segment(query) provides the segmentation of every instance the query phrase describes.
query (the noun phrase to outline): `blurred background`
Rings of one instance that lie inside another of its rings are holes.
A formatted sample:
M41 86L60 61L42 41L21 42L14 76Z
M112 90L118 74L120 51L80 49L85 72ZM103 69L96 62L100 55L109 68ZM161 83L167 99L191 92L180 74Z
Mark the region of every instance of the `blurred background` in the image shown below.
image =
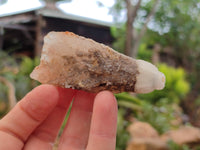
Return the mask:
M83 0L66 0L62 1L56 0L0 0L0 118L4 116L22 97L39 83L30 79L29 75L35 66L39 64L39 60L43 42L43 38L49 31L70 31L83 36L88 37L112 47L117 51L131 57L148 61L156 65L166 76L166 85L164 90L152 92L148 94L121 93L115 95L118 101L119 110L118 115L118 126L116 150L200 150L200 54L200 0Z

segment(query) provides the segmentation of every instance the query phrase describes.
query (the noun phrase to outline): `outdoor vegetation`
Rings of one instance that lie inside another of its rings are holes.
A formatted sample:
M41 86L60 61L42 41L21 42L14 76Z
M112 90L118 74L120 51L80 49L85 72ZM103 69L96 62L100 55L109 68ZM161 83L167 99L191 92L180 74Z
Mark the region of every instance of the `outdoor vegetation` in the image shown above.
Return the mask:
M123 11L126 10L127 23L121 25L120 30L116 27L111 27L111 33L116 39L113 45L114 48L127 55L152 62L158 67L160 71L164 73L166 77L166 85L163 91L157 91L147 94L134 95L127 93L121 93L116 95L119 105L119 120L117 142L118 149L124 149L126 146L126 140L130 139L126 129L133 120L133 118L140 121L147 122L150 124L161 134L173 129L177 129L181 126L186 125L195 125L200 127L199 120L200 117L198 113L199 107L199 103L198 103L200 87L199 74L200 51L199 47L200 43L198 35L200 32L199 5L199 1L175 0L171 0L167 1L163 0L152 0L146 1L138 0L134 1L128 0L116 0L115 4L111 9L111 13L116 16L116 21L118 21ZM172 142L168 142L168 148L173 150L180 149L186 150L191 149L198 149L198 146L194 147L182 144L182 146ZM159 58L157 57L157 53L159 53Z
M146 94L120 93L115 95L118 102L119 109L118 113L117 150L132 150L127 148L127 146L133 138L127 130L129 126L135 122L145 122L152 126L157 131L160 136L169 131L176 130L183 126L200 127L200 35L200 0L115 0L115 4L110 9L110 13L115 16L116 26L111 27L110 31L114 39L113 46L114 49L131 57L146 60L156 65L160 71L164 73L166 77L166 85L164 89L160 91L156 91ZM13 56L5 50L0 50L0 117L3 117L13 106L20 99L29 91L40 84L29 77L29 76L34 67L39 63L39 57L31 58L24 56ZM198 138L187 143L180 144L172 140L167 141L166 148L170 150L200 150L200 138ZM121 21L124 14L126 18L124 22ZM99 2L102 8L104 5Z

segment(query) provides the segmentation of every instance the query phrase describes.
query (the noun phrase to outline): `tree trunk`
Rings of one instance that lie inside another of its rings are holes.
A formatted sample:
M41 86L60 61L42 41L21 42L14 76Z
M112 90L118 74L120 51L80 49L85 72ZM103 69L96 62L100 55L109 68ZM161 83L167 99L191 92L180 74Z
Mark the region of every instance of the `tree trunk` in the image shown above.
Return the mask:
M137 12L140 6L141 2L141 0L139 0L135 7L132 6L131 1L132 0L126 0L127 14L126 32L126 36L125 49L125 54L129 56L131 56L131 52L133 44L134 38L134 31L133 24L137 15Z
M3 38L4 34L3 31L3 27L0 26L0 50L4 49L3 48L3 40L4 36Z
M134 41L134 44L131 51L131 55L134 59L137 55L138 50L140 43L140 42L145 33L147 29L147 26L151 19L154 15L156 11L156 8L159 2L159 0L157 0L155 1L150 13L149 13L143 26L138 36Z
M35 56L39 56L40 57L41 56L42 44L42 38L41 33L42 35L41 31L42 27L42 16L40 15L37 16L36 26L36 30L34 31L36 31L35 35L36 33L35 37L36 35L35 43L35 47L34 54Z
M126 33L125 48L125 55L126 55L130 56L131 52L132 45L133 35L133 23L132 12L132 8L133 10L131 3L130 5L130 0L126 0L127 14L127 18L126 29Z

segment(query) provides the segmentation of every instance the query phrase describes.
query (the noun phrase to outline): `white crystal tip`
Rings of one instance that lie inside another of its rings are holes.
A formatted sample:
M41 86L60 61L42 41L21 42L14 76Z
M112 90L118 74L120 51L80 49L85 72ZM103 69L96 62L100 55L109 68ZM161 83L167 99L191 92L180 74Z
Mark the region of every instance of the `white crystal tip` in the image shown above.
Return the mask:
M165 75L158 70L154 65L148 62L141 60L136 60L138 68L138 70L139 74L136 76L136 80L135 91L137 93L148 93L153 91L154 90L160 90L164 88L165 84Z
M155 82L155 89L160 90L162 90L165 86L165 75L163 73L159 72L157 76L157 80Z

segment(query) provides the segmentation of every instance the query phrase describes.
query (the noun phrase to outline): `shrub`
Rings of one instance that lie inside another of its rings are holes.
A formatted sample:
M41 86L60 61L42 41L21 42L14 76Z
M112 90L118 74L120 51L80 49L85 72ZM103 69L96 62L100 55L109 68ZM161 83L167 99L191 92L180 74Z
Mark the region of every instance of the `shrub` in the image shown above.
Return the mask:
M23 57L17 58L10 56L4 52L1 51L0 54L0 76L7 80L13 84L15 88L15 93L17 100L19 100L28 92L33 88L39 84L39 83L30 79L29 75L33 69L38 63L39 65L39 60L38 58L32 59L27 57ZM0 117L6 113L8 106L8 95L7 97L8 92L8 88L4 83L0 82L0 109Z

